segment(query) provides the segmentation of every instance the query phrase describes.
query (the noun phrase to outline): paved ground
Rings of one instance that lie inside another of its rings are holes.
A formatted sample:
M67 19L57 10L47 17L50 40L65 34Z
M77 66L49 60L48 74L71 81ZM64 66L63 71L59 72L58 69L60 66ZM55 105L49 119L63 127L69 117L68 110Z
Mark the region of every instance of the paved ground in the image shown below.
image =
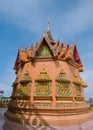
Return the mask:
M7 120L3 115L4 111L6 111L6 109L0 109L0 130L93 130L93 120L89 121L85 123L83 123L79 125L67 126L63 126L59 127L55 126L48 127L44 126L35 126L23 125ZM93 116L93 113L92 114Z

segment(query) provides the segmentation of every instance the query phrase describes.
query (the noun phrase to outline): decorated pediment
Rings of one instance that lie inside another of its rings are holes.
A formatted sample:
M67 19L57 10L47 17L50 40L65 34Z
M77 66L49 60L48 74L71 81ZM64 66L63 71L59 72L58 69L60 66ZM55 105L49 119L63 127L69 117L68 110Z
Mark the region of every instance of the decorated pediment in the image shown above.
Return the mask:
M81 82L81 86L85 88L86 86L87 88L87 83L86 85L85 80L84 82L82 78L80 78Z
M77 85L84 87L83 88L87 87L87 85L83 80L82 78L78 77L79 76L75 73L74 72L73 79L73 83Z
M29 75L28 71L26 71L26 72L20 81L20 83L24 83L31 82L32 81L30 76Z
M51 81L51 80L46 70L43 68L38 76L35 81Z
M62 69L58 76L57 75L56 81L69 82L70 82L69 78L67 77L66 72Z
M56 55L56 50L55 49L51 44L50 40L48 39L44 36L43 37L41 41L38 45L34 54L35 54L35 57L55 57Z
M57 89L57 96L70 96L70 88L69 90L70 86L70 81L66 74L66 72L62 69L58 76L57 77L56 79L57 83L56 81Z
M81 80L80 79L76 73L74 73L73 78L73 83L79 85L81 84Z
M43 68L38 76L35 81L36 83L36 95L38 96L43 95L41 96L46 96L50 95L51 91L50 86L51 88L51 80L46 70ZM43 97L42 98L43 100Z
M45 42L41 47L39 51L38 52L38 56L46 57L51 56L52 56L51 52L49 48Z

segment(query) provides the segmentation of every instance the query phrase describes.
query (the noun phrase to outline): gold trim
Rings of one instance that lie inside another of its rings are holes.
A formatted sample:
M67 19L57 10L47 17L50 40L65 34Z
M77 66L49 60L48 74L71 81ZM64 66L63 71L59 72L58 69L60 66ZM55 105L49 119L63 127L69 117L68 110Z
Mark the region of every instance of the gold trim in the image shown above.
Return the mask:
M52 102L52 96L34 96L34 100L51 100Z
M56 97L57 100L66 101L72 101L73 99L73 97L69 97L65 96L67 97L57 96Z

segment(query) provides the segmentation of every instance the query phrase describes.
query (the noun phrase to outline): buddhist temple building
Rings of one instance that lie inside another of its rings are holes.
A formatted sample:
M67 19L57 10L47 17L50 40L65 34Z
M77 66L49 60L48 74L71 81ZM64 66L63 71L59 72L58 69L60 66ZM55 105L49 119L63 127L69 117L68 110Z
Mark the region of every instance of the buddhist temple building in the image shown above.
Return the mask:
M5 115L9 120L32 125L45 125L54 126L52 125L58 126L76 124L80 124L78 123L84 122L91 119L91 115L89 111L89 107L86 103L86 100L84 94L84 90L87 86L87 84L85 83L80 75L80 72L83 72L83 67L77 48L75 43L70 44L65 44L59 41L55 42L53 38L50 31L50 24L48 21L48 29L43 35L40 41L32 46L31 48L27 47L24 51L22 48L19 48L17 56L14 67L16 74L16 78L12 85L13 89L12 95L11 96L11 100L8 106L8 109Z

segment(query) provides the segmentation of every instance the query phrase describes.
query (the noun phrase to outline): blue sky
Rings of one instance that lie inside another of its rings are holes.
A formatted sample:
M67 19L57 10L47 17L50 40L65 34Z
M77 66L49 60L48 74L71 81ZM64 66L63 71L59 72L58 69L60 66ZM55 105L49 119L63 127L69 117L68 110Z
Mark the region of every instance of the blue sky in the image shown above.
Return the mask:
M55 41L59 40L63 42L65 44L67 41L70 45L74 41L75 41L77 46L80 57L84 66L84 71L85 72L81 73L81 77L85 80L89 87L85 89L85 94L86 98L92 97L93 99L93 0L40 0L0 0L0 60L0 89L5 91L4 92L5 97L6 96L10 96L12 91L12 84L15 79L15 72L13 68L19 47L21 47L25 50L26 46L32 47L30 46L35 43L41 39L42 35L47 29L47 25L48 17L50 17L51 31L53 37Z

